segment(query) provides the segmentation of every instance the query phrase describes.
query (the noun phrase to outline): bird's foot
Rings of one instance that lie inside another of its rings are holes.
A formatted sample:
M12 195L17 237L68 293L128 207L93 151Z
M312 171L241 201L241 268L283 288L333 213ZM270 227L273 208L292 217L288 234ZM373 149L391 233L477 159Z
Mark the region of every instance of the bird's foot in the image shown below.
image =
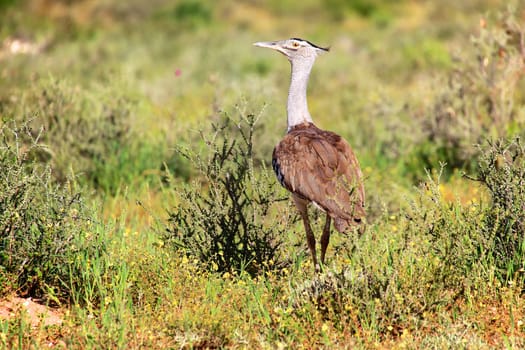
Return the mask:
M322 271L321 265L318 263L316 263L315 266L315 273L321 273Z

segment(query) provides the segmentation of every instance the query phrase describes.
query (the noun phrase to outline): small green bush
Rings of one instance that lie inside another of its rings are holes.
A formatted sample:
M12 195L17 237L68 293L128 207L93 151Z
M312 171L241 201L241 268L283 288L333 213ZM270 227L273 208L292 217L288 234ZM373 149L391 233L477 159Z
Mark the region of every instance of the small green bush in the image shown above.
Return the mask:
M0 9L15 5L15 4L20 1L14 0L0 0Z
M512 279L517 271L525 267L525 148L519 138L511 141L499 140L495 142L490 142L482 151L478 167L479 179L488 189L492 198L492 204L484 219L484 233L492 243L494 261L500 272L503 279L508 278Z
M0 110L4 117L14 119L20 124L29 120L30 135L20 135L20 141L27 146L31 145L33 139L39 135L40 147L34 149L32 155L34 159L51 165L53 177L62 183L72 174L81 174L89 182L96 183L104 180L99 179L100 172L96 173L101 163L108 162L130 146L130 122L132 101L124 96L106 96L72 84L65 79L47 78L35 80L34 86L24 91L14 92L11 97L0 101ZM38 134L42 128L44 133Z
M387 24L391 21L393 16L390 12L393 3L388 1L380 0L328 0L323 3L324 9L336 20L341 20L345 18L345 14L348 12L355 14L363 18L368 18L373 20L378 25L383 26ZM402 3L401 1L394 4L394 5Z
M190 184L177 189L180 196L180 205L171 212L166 237L171 242L219 271L244 270L254 275L266 266L278 266L283 262L279 250L292 220L284 213L278 212L275 203L286 198L281 196L273 174L262 164L259 169L254 166L253 150L257 119L255 115L248 115L236 121L226 115L219 124L213 126L213 134L211 138L201 137L208 149L204 155L188 149L180 151L195 167L199 177Z
M184 0L179 2L175 8L173 14L175 20L180 24L188 26L192 28L207 24L211 22L212 18L212 11L209 7L209 3L205 2L193 0Z
M13 123L7 123L0 126L0 167L2 171L0 175L0 280L8 280L13 285L0 291L4 294L10 290L18 290L20 294L38 297L47 297L56 300L71 299L75 283L86 289L90 281L82 279L85 261L105 252L105 243L94 231L94 225L89 212L84 206L81 194L71 180L62 185L55 183L52 177L50 167L34 161L33 155L42 151L40 132L34 139L34 131L26 125L18 126ZM29 145L26 140L32 141Z
M468 51L457 58L452 71L445 82L435 83L438 93L434 100L421 115L417 115L424 136L406 162L416 161L420 169L436 168L440 162L446 162L449 170L459 169L474 170L478 153L476 145L481 143L487 138L496 139L502 137L511 137L521 132L525 125L525 111L519 102L524 100L525 74L525 58L522 46L525 39L525 24L518 19L518 10L510 8L501 14L496 25L487 23L481 25L479 34L472 39L473 52Z

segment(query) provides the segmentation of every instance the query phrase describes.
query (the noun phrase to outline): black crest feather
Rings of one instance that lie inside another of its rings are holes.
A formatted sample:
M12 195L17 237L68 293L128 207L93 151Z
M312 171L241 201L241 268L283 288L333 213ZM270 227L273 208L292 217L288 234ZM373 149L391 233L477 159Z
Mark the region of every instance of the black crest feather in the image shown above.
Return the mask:
M307 40L299 38L291 38L291 40L294 40L301 41L305 42L314 47L321 50L328 52L330 48L329 47L323 48L325 47L321 47Z

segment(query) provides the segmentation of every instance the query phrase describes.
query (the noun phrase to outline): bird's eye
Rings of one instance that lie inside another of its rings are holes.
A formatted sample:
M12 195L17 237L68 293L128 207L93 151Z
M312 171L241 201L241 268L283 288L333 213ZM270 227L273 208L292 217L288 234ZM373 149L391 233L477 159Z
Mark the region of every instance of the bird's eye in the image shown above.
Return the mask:
M293 43L292 41L292 47L297 48L300 46L299 43L294 41Z

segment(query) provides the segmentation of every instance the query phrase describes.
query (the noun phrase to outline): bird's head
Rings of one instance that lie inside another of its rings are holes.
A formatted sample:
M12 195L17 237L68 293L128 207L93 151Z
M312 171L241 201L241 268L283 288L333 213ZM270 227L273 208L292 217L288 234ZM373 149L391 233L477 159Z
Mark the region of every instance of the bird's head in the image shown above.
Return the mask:
M291 38L286 40L265 42L257 42L252 45L260 47L273 49L283 54L292 62L298 59L315 59L319 54L324 53L329 51L329 48L320 47L306 40L301 39L297 38Z

